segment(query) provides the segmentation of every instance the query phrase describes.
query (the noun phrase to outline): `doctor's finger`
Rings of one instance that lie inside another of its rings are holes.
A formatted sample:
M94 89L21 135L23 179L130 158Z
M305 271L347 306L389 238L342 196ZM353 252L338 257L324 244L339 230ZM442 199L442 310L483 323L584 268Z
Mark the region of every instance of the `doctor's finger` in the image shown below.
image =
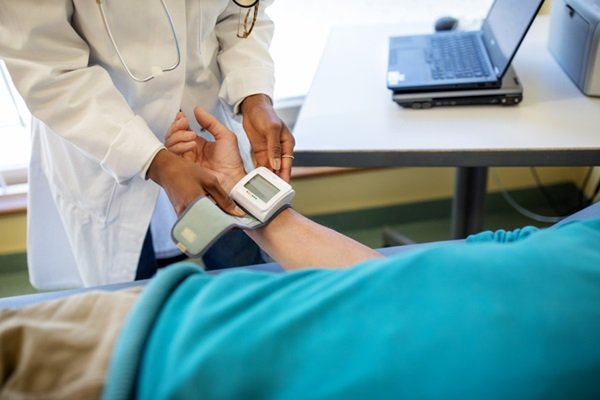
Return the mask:
M289 183L289 182L291 178L291 172L293 164L293 161L291 157L282 157L281 162L281 166L280 170L276 172L278 176L284 180L285 181Z
M233 200L232 200L221 186L217 179L212 180L203 185L205 190L225 212L229 213L229 214L241 217L245 215L244 211L239 208Z
M291 173L293 161L293 157L295 142L295 140L291 132L288 127L284 123L284 128L281 135L280 139L281 147L281 169L276 173L288 183L291 178Z
M278 172L281 168L281 150L280 133L280 129L275 130L271 130L268 134L267 139L267 152L270 166L274 171Z

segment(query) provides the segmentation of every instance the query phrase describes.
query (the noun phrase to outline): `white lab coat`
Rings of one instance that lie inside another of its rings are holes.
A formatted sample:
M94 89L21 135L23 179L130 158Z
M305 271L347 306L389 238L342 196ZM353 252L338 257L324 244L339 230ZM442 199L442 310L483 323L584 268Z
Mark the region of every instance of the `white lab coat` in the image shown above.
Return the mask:
M145 169L162 144L166 131L180 107L193 121L192 108L198 104L225 120L244 97L256 93L273 94L273 66L268 50L274 27L264 12L267 1L261 1L261 12L250 39L237 39L239 8L230 0L167 0L182 51L181 66L146 83L137 83L127 75L109 39L96 2L87 0L7 0L0 2L0 57L4 59L16 86L32 113L32 151L28 213L28 260L31 282L36 288L47 289L105 284L134 280L142 243L151 219L159 190L158 185L144 178ZM176 61L176 50L166 15L159 0L106 1L106 15L117 44L129 68L141 76L149 75L153 66L169 66Z

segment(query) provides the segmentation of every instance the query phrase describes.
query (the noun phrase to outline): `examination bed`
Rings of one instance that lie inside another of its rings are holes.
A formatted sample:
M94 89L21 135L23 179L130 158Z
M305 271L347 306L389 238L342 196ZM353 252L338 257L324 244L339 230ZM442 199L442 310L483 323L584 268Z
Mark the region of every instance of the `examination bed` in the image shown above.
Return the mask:
M0 298L0 309L21 307L27 305L41 302L64 297L74 294L92 290L96 290L113 291L133 287L146 285L147 280L122 283L86 288L56 291L25 295ZM559 225L576 220L582 220L594 218L600 218L600 201L587 207L560 221L555 225ZM274 273L281 273L285 271L276 263L267 263L212 271L208 274L218 274L230 272L238 270L249 270L264 271ZM379 252L386 256L389 256L427 246L434 244L439 244L439 242L426 243L391 247L378 249ZM451 242L461 242L459 241L448 241Z
M0 298L0 309L9 308L15 308L60 298L88 291L95 290L112 291L135 287L144 286L149 280L139 280L141 281L128 282L99 286L66 290L53 291ZM273 273L280 273L285 272L279 264L273 262L269 263L209 271L208 274L218 274L230 272L238 270L246 270L263 271ZM410 250L419 247L427 245L428 244L417 244L415 245L398 246L378 249L381 253L387 256Z

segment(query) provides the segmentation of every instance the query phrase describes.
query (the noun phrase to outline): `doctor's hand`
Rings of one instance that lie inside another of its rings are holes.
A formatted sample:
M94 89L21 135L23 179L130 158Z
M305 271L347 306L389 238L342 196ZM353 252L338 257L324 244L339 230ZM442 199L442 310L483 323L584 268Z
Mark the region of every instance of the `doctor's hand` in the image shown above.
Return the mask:
M213 116L199 107L195 107L194 111L195 117L201 127L214 137L215 141L209 141L199 136L190 129L188 120L182 112L178 113L165 138L165 145L169 151L179 155L186 159L191 161L203 168L210 170L218 179L223 188L229 193L233 187L245 174L243 163L240 155L236 136L223 125Z
M148 171L148 177L163 187L178 216L197 198L204 195L208 195L227 213L238 216L246 215L233 201L221 185L218 178L210 171L187 159L181 157L163 148L159 151L153 160Z
M269 168L286 181L290 180L295 140L291 132L287 126L279 117L273 108L272 103L269 97L263 94L256 94L245 98L241 104L241 108L243 119L243 126L248 136L252 149L252 153L255 164Z

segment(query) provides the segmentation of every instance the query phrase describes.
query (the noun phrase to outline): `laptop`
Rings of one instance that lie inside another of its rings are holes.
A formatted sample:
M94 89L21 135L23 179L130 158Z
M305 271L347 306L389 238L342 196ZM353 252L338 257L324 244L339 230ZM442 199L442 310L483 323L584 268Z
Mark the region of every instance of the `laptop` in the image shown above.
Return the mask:
M513 67L510 65L504 76L500 87L486 88L433 91L415 92L399 92L393 93L392 98L396 103L405 108L420 109L427 109L440 106L479 105L498 105L507 106L520 104L523 98L523 89L519 79Z
M502 79L508 70L511 62L542 4L544 0L495 0L490 9L479 31L443 31L425 35L413 35L390 37L389 50L387 85L394 93L427 92L433 91L501 88Z

